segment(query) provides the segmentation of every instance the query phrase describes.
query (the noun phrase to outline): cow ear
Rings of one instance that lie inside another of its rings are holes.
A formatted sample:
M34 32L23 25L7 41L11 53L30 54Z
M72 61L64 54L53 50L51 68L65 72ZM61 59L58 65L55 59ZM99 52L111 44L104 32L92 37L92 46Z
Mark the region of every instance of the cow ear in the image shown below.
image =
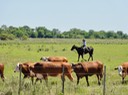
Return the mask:
M74 69L76 66L76 64L75 63L71 63L71 67Z
M22 64L19 64L19 71L22 67Z
M78 65L81 65L81 63L78 63Z
M70 64L73 66L76 64L72 63Z
M19 64L19 67L22 67L22 64Z
M28 66L30 65L26 64L27 67L30 67Z
M113 69L116 70L119 68L117 67L115 68Z
M42 58L41 56L40 60L44 59Z

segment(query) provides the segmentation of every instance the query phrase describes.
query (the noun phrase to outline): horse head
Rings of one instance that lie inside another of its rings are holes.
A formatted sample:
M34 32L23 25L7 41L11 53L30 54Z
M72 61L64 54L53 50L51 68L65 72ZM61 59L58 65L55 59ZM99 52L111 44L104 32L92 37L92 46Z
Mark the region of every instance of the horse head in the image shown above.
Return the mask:
M71 49L72 52L76 47L74 44Z

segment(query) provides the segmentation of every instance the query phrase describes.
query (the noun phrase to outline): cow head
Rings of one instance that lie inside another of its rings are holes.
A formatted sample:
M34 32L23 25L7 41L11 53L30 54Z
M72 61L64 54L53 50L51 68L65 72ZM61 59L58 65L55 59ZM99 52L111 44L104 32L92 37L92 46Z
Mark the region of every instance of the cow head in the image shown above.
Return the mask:
M40 60L44 61L48 61L48 57L41 57Z
M122 66L118 66L118 67L114 69L118 69L118 72L121 77L123 72L123 67Z
M76 64L72 63L72 68L74 71L81 68L82 67L81 63Z
M19 72L20 70L21 64L19 63L16 65L16 69L15 67L14 72Z
M73 63L71 63L72 70L73 69L75 68L75 64Z

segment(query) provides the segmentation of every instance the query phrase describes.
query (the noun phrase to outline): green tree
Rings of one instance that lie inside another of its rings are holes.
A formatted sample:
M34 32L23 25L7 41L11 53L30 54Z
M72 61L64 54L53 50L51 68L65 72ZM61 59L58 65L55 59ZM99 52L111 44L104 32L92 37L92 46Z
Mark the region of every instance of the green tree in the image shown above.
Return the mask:
M59 29L54 28L51 32L52 32L52 37L55 38L59 37L61 33L59 30Z

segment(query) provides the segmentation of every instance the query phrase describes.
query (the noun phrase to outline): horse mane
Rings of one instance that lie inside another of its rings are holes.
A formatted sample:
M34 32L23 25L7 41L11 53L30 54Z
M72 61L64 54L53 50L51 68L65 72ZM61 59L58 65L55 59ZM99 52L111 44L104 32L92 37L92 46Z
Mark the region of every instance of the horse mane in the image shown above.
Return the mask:
M81 47L74 45L72 46L75 46L77 48L81 48Z

